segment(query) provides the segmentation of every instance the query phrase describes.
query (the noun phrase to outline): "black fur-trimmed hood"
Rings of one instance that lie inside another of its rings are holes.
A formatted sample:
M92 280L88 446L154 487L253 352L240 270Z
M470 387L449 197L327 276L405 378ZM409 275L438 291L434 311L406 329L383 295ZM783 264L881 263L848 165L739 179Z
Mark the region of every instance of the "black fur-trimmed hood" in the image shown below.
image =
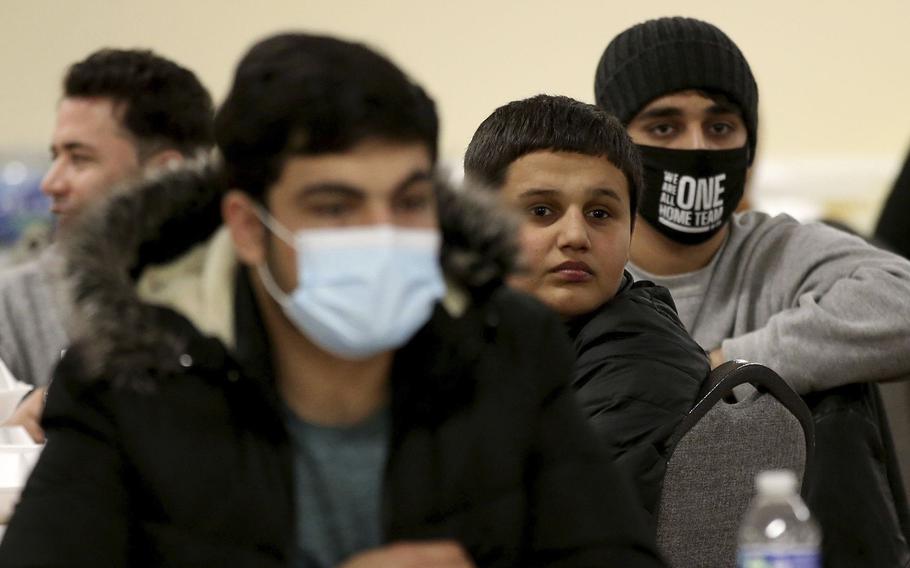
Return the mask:
M89 338L82 346L91 375L116 373L117 363L124 356L132 361L139 352L150 364L176 367L185 347L185 338L175 330L160 308L142 300L137 290L137 280L146 271L178 260L209 241L221 226L220 203L225 187L219 161L213 157L193 161L149 177L137 183L117 188L108 197L86 211L68 233L62 247L66 261L67 277L74 305L74 316L69 330L74 340ZM462 291L470 301L478 301L498 286L516 264L515 221L496 208L493 197L485 192L455 187L438 175L436 182L440 223L443 235L442 264L451 288Z

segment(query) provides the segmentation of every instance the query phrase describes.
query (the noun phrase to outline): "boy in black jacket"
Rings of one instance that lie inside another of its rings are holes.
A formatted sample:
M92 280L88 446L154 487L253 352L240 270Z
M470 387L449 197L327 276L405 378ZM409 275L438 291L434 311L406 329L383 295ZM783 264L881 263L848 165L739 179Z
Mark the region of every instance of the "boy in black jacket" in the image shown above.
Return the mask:
M604 438L623 470L635 480L647 511L655 513L667 455L666 440L694 403L701 384L710 370L705 352L689 337L678 318L668 290L647 282L634 282L625 270L641 184L640 159L619 121L600 109L565 97L541 95L501 106L478 127L465 156L465 175L499 192L502 202L524 217L521 238L525 269L511 278L510 285L537 296L565 319L577 353L573 385L591 423Z

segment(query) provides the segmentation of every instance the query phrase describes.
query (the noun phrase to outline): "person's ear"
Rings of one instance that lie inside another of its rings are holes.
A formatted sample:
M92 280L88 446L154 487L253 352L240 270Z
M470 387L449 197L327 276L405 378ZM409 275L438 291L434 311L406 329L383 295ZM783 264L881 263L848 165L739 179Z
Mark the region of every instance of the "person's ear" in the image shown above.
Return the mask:
M266 230L255 211L256 204L249 195L239 190L229 190L222 199L222 217L231 235L235 250L239 259L245 264L252 266L259 265L265 261L266 241Z

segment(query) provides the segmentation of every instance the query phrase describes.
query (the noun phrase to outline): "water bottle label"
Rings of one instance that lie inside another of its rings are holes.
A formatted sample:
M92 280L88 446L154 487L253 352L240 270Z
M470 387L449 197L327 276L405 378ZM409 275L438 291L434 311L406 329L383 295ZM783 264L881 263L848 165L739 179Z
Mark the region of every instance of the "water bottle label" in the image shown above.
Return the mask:
M821 568L821 556L816 548L802 550L796 549L779 550L757 549L740 551L737 564L738 568Z

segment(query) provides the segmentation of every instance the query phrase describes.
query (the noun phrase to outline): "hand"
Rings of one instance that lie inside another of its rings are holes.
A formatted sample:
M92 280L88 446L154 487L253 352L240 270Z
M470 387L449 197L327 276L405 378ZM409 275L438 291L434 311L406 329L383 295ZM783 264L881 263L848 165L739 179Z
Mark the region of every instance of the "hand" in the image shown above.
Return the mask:
M425 542L398 542L358 554L350 558L337 568L475 568L474 564L462 546L454 541L427 541Z
M711 369L715 369L726 361L721 348L717 348L709 353L710 363Z
M46 387L40 387L35 389L24 398L10 418L2 424L5 426L23 426L33 440L37 443L44 443L45 439L44 432L40 425L40 421L44 406Z

